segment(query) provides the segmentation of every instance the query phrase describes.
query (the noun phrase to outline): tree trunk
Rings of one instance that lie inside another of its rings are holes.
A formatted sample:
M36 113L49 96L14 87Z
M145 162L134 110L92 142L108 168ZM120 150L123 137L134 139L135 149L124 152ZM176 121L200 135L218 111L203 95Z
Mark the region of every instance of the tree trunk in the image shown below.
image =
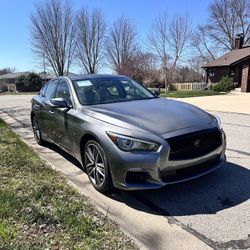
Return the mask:
M165 72L165 77L164 81L165 85L165 93L166 95L169 91L169 85L166 73Z

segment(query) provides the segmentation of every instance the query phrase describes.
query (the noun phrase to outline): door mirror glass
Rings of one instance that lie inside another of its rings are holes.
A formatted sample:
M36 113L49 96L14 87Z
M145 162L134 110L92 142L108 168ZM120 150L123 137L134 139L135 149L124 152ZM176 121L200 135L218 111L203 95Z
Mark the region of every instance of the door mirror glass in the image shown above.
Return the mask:
M60 108L69 108L69 106L66 100L62 98L55 98L51 99L51 104L53 104L53 106Z

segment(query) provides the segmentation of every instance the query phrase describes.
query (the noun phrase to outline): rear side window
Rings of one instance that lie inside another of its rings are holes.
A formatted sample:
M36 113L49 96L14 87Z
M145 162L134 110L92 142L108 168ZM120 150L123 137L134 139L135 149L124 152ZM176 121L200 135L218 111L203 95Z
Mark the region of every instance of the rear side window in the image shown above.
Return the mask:
M52 99L56 89L58 82L58 80L54 80L48 84L44 94L44 98L47 100L51 100Z

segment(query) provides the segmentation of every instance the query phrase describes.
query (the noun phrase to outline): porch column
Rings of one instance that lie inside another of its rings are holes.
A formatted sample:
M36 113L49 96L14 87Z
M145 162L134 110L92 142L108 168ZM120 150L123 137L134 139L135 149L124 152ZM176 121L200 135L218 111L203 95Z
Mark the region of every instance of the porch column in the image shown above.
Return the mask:
M249 64L245 64L244 66L243 64L242 71L241 87L241 92L246 92L250 91L250 82L249 78L250 80L249 69Z

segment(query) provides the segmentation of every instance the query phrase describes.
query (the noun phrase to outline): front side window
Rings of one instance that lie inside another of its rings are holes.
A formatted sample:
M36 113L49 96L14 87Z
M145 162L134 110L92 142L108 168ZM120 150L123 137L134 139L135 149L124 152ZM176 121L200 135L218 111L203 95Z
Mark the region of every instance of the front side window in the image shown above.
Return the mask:
M40 91L40 95L41 97L45 97L46 89L47 91L48 84L45 85L45 87L44 85Z
M78 80L74 81L74 86L78 97L81 104L84 105L102 104L109 103L128 101L147 99L156 98L154 95L139 84L125 77L117 78L104 78L88 79Z
M56 91L54 97L55 98L62 98L67 101L68 104L71 104L71 101L69 88L67 82L64 80L60 80Z
M51 81L51 82L47 84L47 87L43 97L47 100L51 100L52 99L55 92L57 86L58 80L55 80Z

